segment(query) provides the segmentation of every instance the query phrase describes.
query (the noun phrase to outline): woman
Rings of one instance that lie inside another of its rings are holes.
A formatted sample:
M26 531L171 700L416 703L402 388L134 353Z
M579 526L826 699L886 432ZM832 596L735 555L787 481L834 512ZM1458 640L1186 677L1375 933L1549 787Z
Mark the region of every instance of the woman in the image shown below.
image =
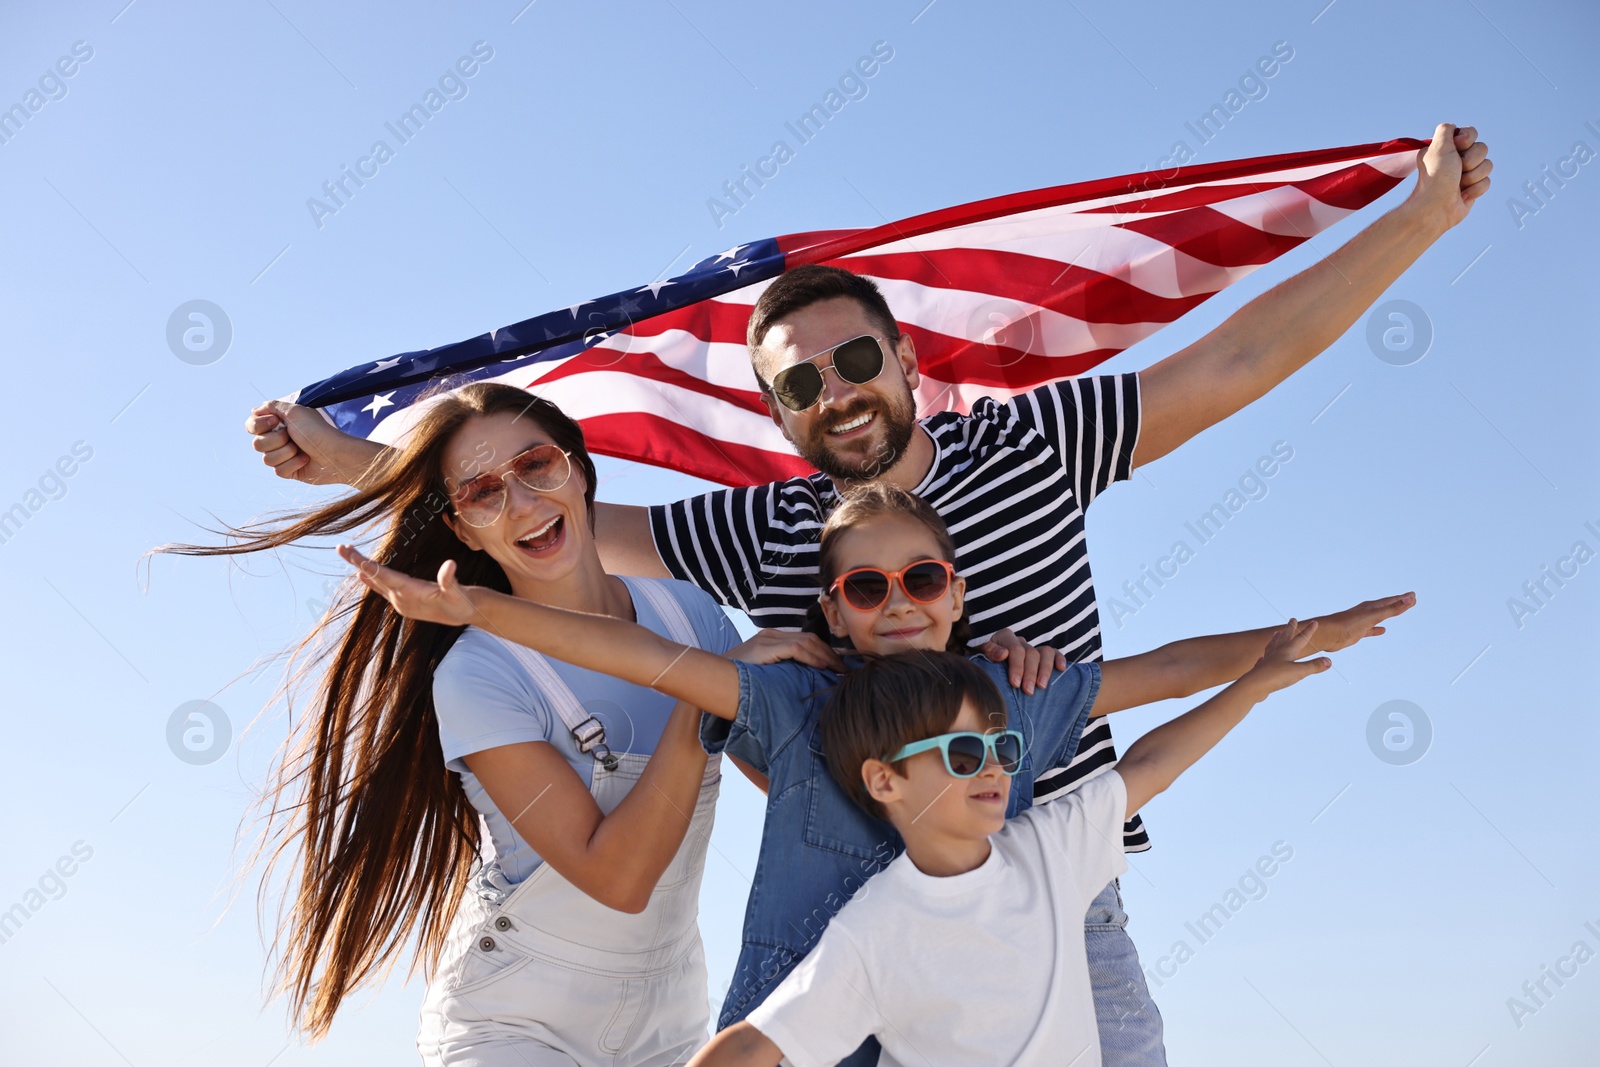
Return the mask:
M267 799L290 820L272 824L275 860L290 851L299 877L282 929L281 985L310 1034L321 1037L347 994L387 967L413 936L429 979L418 1042L425 1063L528 1067L598 1064L665 1065L685 1062L707 1035L707 979L696 921L698 892L720 775L697 740L698 709L647 689L557 662L477 627L407 621L371 591L335 607L318 631L349 618L319 687L316 712L295 737ZM388 518L389 529L374 555L399 572L431 578L450 559L465 580L534 601L636 622L673 639L721 655L737 642L736 632L710 597L686 584L606 575L592 539L596 474L578 426L551 404L512 387L480 382L436 399L398 451L360 479L365 489L272 528L250 527L242 544L179 551L215 554L255 551ZM782 654L836 663L816 638L804 638ZM493 844L494 859L473 870L485 830Z

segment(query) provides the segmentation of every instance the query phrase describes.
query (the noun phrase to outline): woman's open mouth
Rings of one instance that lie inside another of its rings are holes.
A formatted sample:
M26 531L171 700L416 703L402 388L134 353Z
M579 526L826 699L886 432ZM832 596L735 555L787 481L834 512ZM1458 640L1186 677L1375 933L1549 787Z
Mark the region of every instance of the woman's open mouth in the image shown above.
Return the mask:
M551 554L559 547L564 538L564 517L558 515L515 542L516 546L527 554L537 557Z

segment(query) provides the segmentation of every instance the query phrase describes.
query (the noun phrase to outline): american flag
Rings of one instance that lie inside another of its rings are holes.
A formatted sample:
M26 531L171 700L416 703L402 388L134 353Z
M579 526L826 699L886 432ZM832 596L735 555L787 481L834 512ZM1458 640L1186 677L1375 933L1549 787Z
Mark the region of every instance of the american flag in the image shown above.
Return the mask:
M562 308L461 342L366 363L306 387L291 399L320 408L341 430L392 443L421 413L413 402L437 380L507 382L548 398L582 423L590 451L666 467L728 485L756 484L810 472L770 420L758 391L744 341L749 312L766 285L786 268L809 263L834 264L875 280L917 350L922 381L917 396L920 415L967 408L980 395L1003 399L1053 380L1082 374L1154 332L1224 288L1380 197L1413 171L1424 140L1407 139L1119 176L991 198L871 228L808 232L734 245L677 276Z

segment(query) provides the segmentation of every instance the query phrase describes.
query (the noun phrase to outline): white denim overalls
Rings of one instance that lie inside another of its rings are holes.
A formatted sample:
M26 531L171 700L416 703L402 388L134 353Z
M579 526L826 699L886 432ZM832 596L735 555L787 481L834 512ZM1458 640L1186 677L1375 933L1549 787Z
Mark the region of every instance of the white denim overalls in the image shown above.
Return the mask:
M709 762L686 837L641 914L629 914L601 905L544 862L521 884L511 887L497 865L488 862L476 872L462 900L422 1007L418 1046L426 1067L665 1067L684 1063L708 1039L708 980L697 922L700 884L720 780L719 759ZM596 755L591 791L601 811L608 815L635 785L649 757L612 754L604 743L604 731L539 653L507 642L556 708L584 752ZM692 627L678 602L655 580L630 578L629 587L646 595L678 643L699 645Z

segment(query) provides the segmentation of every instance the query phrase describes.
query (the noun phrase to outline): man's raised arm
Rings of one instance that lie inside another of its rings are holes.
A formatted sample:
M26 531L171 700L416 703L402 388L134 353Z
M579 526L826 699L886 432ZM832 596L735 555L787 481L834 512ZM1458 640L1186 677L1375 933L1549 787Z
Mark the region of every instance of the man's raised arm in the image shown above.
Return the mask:
M1492 163L1474 128L1439 124L1431 145L1419 152L1418 181L1409 197L1325 259L1258 296L1197 342L1140 372L1141 432L1132 460L1135 467L1153 461L1261 397L1337 340L1438 237L1465 218L1475 200L1487 191Z
M273 399L253 409L244 427L253 437L253 446L278 476L311 484L344 484L361 489L364 476L389 446L347 434L331 424L314 408ZM671 577L654 544L647 507L596 502L596 539L603 565L611 573L651 577Z
M650 524L649 508L641 506L595 502L595 525L596 545L604 568L608 573L657 578L673 578L656 547Z

